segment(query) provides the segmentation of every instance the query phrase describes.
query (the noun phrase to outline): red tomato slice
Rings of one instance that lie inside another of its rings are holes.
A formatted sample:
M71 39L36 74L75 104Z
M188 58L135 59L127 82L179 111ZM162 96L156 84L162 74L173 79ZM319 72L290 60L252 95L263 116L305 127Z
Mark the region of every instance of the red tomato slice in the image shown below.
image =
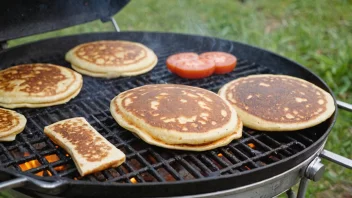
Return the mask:
M172 72L174 72L175 66L177 62L182 61L186 61L194 59L198 59L198 54L191 52L186 52L184 53L180 53L169 56L166 61L167 68Z
M237 62L237 58L231 54L223 52L205 52L198 56L201 58L203 58L211 60L215 62L215 69L214 73L219 74L223 74L231 72L236 66Z
M191 79L198 79L207 77L211 75L212 75L215 70L215 65L214 61L202 58L197 58L199 59L193 59L181 61L176 62L173 72L180 76L181 77Z

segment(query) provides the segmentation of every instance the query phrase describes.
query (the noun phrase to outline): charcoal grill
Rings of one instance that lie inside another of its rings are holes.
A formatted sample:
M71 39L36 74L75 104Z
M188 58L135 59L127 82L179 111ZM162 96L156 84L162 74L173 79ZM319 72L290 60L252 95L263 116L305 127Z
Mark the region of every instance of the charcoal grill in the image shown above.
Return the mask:
M84 34L44 40L4 50L0 54L0 69L23 63L51 63L71 67L63 58L67 51L78 44L98 40L128 40L142 43L154 50L159 60L157 66L150 72L134 77L127 77L112 79L93 78L84 75L84 83L81 93L67 104L35 109L17 109L17 111L25 115L28 121L24 132L19 134L15 141L0 143L0 189L13 188L17 191L35 197L42 196L61 197L82 196L157 197L175 196L214 197L228 196L249 197L272 197L287 191L288 197L294 197L291 187L300 181L298 197L304 197L308 179L316 181L321 178L325 166L319 162L321 156L348 168L352 168L352 161L322 149L336 119L337 111L325 122L309 129L292 132L275 133L256 131L244 127L242 139L233 141L227 146L204 152L190 152L170 150L148 145L118 125L112 117L109 111L110 100L120 92L147 84L157 84L170 83L191 85L217 92L222 85L236 78L253 74L284 74L298 77L310 81L333 95L333 93L323 81L306 68L290 60L268 51L236 42L208 37L181 34L146 32L112 32L107 33ZM117 168L112 168L81 178L70 156L43 134L43 127L60 120L78 116L84 116L93 127L127 156L126 162ZM233 72L223 75L216 75L198 80L188 80L173 75L166 69L165 61L168 56L177 52L190 51L199 53L212 50L228 52L238 56L238 65ZM336 106L352 111L351 105L337 101Z

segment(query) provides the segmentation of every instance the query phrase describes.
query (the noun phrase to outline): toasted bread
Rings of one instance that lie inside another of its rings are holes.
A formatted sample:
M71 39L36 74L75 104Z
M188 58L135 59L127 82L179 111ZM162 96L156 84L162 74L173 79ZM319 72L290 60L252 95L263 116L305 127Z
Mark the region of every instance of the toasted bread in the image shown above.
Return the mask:
M107 140L99 133L82 117L78 117L60 121L45 127L44 132L52 141L67 151L71 156L81 176L82 176L96 172L112 167L116 167L122 164L125 160L125 154L118 149Z

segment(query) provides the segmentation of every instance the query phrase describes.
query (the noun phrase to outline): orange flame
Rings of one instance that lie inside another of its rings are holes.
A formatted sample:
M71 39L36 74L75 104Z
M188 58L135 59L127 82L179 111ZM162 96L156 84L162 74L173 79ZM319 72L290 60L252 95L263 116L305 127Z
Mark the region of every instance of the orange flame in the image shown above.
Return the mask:
M138 183L137 180L133 177L130 179L131 183L136 184L134 183Z
M36 168L42 165L37 159L33 159L35 160L31 160L22 164L19 164L19 166L22 171L26 171L31 169ZM56 154L52 154L52 155L45 156L46 160L50 163L54 162L59 160L59 158ZM46 170L44 171L42 171L35 173L35 175L40 176L44 176L45 172L48 176L52 176L51 172ZM62 165L54 168L55 170L60 171L65 169L65 166ZM24 157L29 156L30 154L29 152L25 152L24 155Z
M217 156L219 157L223 157L223 154L222 153L218 153Z
M52 155L45 156L46 160L50 163L55 162L59 160L59 158L56 154L52 154ZM63 165L59 166L58 166L54 168L56 171L61 171L65 169L65 166Z

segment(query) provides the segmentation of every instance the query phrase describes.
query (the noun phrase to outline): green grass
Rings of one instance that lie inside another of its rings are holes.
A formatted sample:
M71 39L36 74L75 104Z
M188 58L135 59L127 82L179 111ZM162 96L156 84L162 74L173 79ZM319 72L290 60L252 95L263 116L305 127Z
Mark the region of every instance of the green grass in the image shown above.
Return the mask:
M136 30L189 33L216 37L238 41L265 48L290 58L309 68L315 73L324 79L340 100L352 103L352 0L333 1L325 0L284 0L280 1L266 0L248 0L243 3L233 0L166 0L134 0L119 13L115 17L122 31L129 31ZM352 185L352 171L340 167L328 162L324 161L327 166L327 170L322 180L317 183L310 182L307 197L323 196L321 191L331 191L336 198L343 195L348 190L337 190L336 186L345 182L350 189ZM352 113L340 111L337 122L329 137L326 148L352 159ZM45 38L90 32L114 31L113 26L109 23L102 24L99 20L89 23L52 32L9 41L9 45L13 46Z

